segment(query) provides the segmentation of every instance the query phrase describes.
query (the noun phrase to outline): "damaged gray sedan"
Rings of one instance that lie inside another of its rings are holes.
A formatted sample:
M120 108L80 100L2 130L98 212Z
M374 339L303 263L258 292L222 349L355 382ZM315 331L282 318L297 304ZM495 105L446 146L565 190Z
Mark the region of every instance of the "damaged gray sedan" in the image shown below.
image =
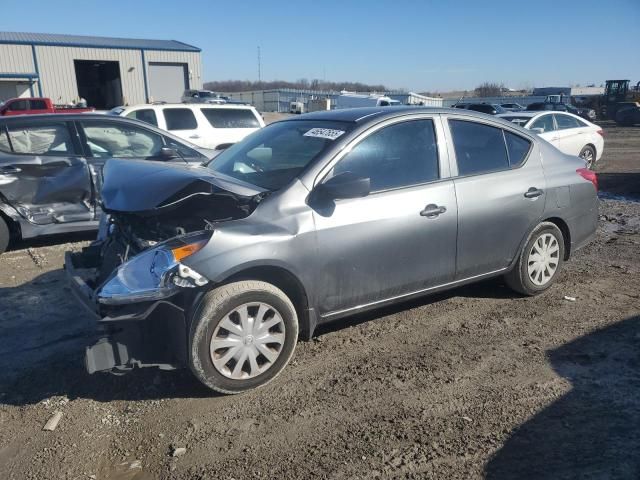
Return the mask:
M101 213L99 196L102 183L102 167L112 158L189 162L201 163L214 156L215 152L188 144L169 133L133 119L115 118L97 114L50 114L42 115L0 117L0 253L6 250L10 240L29 239L46 235L97 229Z
M357 109L315 113L268 125L202 166L111 160L105 170L102 196L106 215L97 241L79 253L67 253L65 266L77 297L95 314L100 336L86 351L87 371L126 371L137 367L188 368L209 388L224 393L236 393L264 385L275 377L291 359L298 338L310 339L317 325L380 306L496 276L503 276L510 287L526 296L541 293L553 284L564 262L594 235L598 218L596 177L579 158L565 155L540 138L508 122L465 110L397 108Z

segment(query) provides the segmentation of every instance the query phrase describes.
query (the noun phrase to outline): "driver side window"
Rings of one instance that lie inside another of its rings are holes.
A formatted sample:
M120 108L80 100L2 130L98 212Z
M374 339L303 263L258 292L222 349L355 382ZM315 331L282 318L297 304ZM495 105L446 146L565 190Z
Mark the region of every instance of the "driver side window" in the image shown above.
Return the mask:
M333 169L333 176L346 172L350 172L364 178L369 178L372 192L380 191L411 186L437 180L439 176L438 151L433 121L429 119L406 121L383 128L371 134L355 146Z
M114 122L96 121L81 121L80 125L85 134L86 144L93 158L135 158L144 159L158 156L163 145L162 136L138 127Z

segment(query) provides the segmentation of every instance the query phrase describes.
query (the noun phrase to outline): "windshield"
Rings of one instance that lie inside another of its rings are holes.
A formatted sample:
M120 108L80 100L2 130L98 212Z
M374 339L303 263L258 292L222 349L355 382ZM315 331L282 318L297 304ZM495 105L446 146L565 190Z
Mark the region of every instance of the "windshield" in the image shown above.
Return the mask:
M212 97L216 97L216 95L214 92L208 91L201 91L199 92L198 93L199 97L204 98Z
M226 150L211 161L207 166L213 170L269 190L277 190L285 186L337 140L352 128L352 124L347 122L321 121L307 120L303 121L286 121L273 124L257 131Z

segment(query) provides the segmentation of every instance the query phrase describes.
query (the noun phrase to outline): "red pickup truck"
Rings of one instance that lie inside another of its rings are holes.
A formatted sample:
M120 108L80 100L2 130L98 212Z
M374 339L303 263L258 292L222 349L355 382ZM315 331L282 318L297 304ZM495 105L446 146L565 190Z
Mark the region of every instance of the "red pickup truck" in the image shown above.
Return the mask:
M50 98L13 98L0 103L0 116L18 115L41 114L52 113L56 114L65 113L72 113L93 112L95 108L65 106L63 105L54 105Z

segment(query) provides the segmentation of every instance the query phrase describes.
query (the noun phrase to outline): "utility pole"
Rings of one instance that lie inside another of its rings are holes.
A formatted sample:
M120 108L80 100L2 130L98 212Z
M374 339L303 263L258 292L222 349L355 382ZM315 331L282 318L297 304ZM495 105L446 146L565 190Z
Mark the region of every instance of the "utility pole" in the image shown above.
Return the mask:
M261 53L260 46L258 46L257 49L257 53L258 71L258 81L261 82Z

